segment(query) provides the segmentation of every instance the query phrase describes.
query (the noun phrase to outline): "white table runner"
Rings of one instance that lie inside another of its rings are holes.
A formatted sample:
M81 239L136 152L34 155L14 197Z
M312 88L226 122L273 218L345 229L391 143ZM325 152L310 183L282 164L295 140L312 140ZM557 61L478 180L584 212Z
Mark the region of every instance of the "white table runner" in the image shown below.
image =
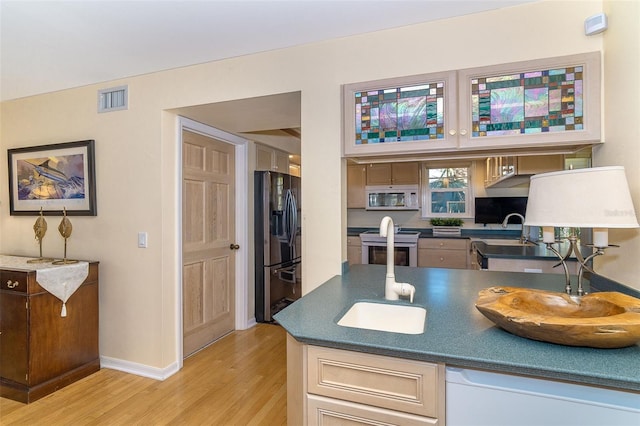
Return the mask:
M24 257L0 255L0 267L5 268L12 268L30 270L35 270L38 284L63 302L61 313L62 318L67 316L66 303L70 296L75 292L88 276L89 267L89 263L85 261L72 264L54 265L51 263L26 263L30 258Z

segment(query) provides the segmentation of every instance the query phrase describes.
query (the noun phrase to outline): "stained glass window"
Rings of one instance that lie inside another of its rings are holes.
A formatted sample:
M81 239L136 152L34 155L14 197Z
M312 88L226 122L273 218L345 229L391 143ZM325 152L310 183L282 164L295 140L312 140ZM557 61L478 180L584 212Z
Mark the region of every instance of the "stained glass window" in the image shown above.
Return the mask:
M583 130L583 66L558 68L482 78L471 79L472 123L472 137L495 136Z
M403 87L355 92L355 145L413 141L421 141L444 138L444 108L445 86L444 81Z

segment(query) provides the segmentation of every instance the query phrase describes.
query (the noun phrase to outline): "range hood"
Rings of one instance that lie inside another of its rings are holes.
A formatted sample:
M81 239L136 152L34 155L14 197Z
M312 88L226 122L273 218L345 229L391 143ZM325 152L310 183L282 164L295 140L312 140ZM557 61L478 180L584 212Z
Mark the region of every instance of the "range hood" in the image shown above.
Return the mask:
M496 180L488 182L485 185L486 188L510 188L522 185L529 184L530 178L533 174L518 174L514 172L509 174L508 174L501 177Z
M509 188L521 185L528 184L532 175L540 173L563 170L564 168L564 155L554 154L552 155L544 155L509 157L493 157L487 158L487 171L485 185L486 188Z

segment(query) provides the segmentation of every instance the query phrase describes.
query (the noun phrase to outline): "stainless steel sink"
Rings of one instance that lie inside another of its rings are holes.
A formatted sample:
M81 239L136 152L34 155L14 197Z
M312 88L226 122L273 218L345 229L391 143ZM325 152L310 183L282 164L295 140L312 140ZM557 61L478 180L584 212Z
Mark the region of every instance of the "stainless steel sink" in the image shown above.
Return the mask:
M344 315L337 323L341 326L406 334L423 334L426 317L426 309L418 306L404 305L386 303L364 302L356 302Z

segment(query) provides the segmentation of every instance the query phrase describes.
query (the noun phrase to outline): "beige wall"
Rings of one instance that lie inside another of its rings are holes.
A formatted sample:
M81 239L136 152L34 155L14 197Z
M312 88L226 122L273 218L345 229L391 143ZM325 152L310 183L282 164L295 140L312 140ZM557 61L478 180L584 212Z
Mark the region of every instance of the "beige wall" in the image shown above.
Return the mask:
M609 28L604 34L604 87L606 95L604 104L605 118L604 126L606 138L606 143L594 151L594 166L624 165L637 217L640 215L640 79L640 1L629 1L609 0L604 3L604 10L609 18ZM640 256L640 230L636 229L611 230L609 232L611 244L619 244L621 248L609 248L605 255L595 259L595 270L603 275L640 289L640 267L638 263Z
M345 242L344 163L341 157L340 85L344 83L602 50L602 36L584 37L583 19L602 10L601 1L569 2L553 0L483 14L430 23L205 64L2 103L0 164L6 164L6 148L19 147L92 138L96 140L98 217L73 217L74 231L69 247L69 256L100 260L101 355L160 368L176 362L175 329L177 284L180 271L178 266L177 215L178 176L175 117L166 111L175 108L292 91L302 92L302 168L304 209L303 213L304 293L341 271ZM31 228L34 218L8 216L7 173L0 173L0 252L31 255L36 251ZM96 111L96 89L128 83L130 92L130 110L98 115ZM45 254L61 255L61 242L52 235L44 240ZM136 248L136 233L142 230L149 232L149 249ZM637 262L621 262L616 268L638 275ZM624 110L629 103L637 102L626 97L614 108ZM638 164L626 155L627 168ZM610 16L612 26L617 17Z

